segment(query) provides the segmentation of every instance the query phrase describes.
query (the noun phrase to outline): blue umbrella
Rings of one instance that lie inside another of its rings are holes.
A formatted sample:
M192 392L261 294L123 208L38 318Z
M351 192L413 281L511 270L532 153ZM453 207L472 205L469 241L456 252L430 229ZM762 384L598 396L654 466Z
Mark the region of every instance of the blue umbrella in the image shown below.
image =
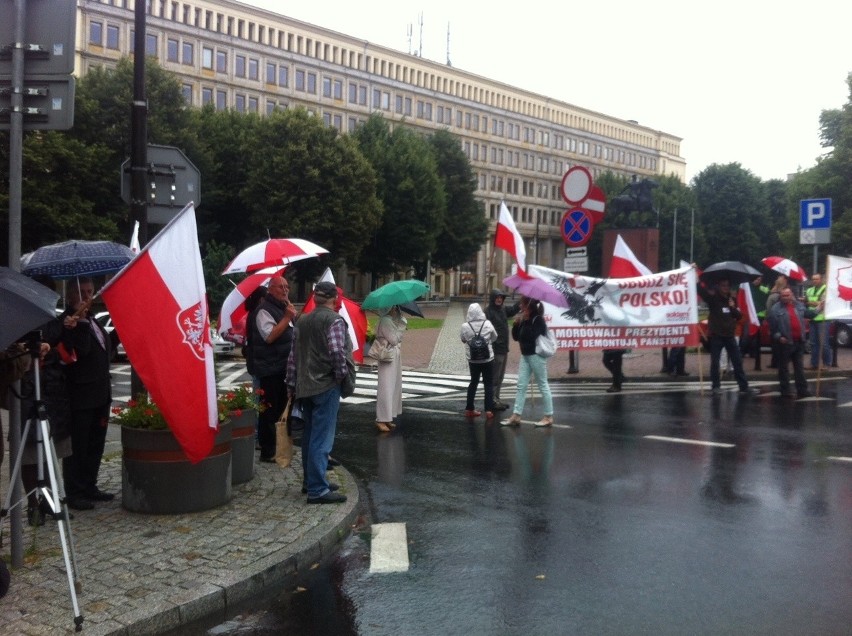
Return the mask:
M52 290L6 267L0 267L0 306L4 307L0 315L0 349L4 349L10 344L21 338L29 331L38 327L56 317L55 310L59 295Z
M69 279L81 276L97 276L118 271L133 259L134 254L129 247L109 241L96 241L72 240L41 247L21 258L21 272L28 276L46 275L54 279Z

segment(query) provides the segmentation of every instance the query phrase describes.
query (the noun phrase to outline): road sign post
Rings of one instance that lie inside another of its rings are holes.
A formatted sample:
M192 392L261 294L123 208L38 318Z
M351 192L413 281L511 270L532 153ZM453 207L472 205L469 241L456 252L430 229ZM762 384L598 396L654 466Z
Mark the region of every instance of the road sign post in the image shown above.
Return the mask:
M800 245L813 245L813 272L818 272L818 245L831 243L831 198L800 200Z

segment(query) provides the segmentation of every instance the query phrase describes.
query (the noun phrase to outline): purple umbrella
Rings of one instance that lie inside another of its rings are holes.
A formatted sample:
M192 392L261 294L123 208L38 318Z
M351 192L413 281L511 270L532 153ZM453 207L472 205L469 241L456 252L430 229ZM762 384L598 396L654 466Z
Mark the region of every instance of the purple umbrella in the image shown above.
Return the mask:
M566 295L551 282L542 278L534 277L526 277L516 274L506 277L503 281L504 285L513 289L530 298L533 298L559 307L570 308L570 302Z

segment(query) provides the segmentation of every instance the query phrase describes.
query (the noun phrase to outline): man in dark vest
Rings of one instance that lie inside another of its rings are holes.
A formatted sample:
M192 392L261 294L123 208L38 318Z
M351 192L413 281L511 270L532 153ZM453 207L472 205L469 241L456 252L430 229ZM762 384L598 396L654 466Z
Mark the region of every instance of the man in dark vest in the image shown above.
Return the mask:
M326 476L329 455L333 445L341 395L341 385L349 375L347 359L351 360L352 346L345 321L335 310L338 293L335 284L323 280L314 287L315 310L301 317L295 331L295 338L287 368L288 395L299 401L305 423L302 438L302 459L308 504L326 504L346 502L346 497L336 492L337 486L328 482Z
M275 276L270 280L267 293L253 314L254 320L249 321L248 327L252 332L249 338L250 353L254 373L258 379L267 408L260 414L258 422L258 442L260 446L260 462L275 462L276 444L276 434L275 425L284 409L286 401L285 373L293 339L293 323L296 313L294 306L288 301L289 285L283 276Z

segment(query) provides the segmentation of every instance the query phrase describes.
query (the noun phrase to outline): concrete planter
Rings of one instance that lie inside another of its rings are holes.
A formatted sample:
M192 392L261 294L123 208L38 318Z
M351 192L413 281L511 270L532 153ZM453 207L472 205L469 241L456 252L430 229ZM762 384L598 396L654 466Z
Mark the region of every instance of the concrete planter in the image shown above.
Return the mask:
M121 437L123 450L122 465L122 506L129 511L154 514L175 514L201 511L222 505L230 500L232 495L232 482L231 423L221 424L209 457L195 464L189 462L171 431L155 431L122 426Z
M248 482L254 477L255 471L256 424L257 412L253 410L246 410L237 415L232 412L228 416L232 426L232 486Z

